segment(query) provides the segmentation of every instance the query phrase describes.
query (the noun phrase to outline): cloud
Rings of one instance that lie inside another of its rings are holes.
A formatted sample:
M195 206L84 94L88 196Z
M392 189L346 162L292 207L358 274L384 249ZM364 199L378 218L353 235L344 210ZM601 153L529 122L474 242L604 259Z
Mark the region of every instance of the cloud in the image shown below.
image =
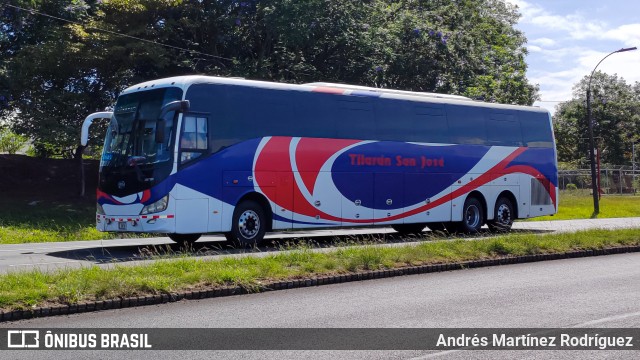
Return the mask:
M554 113L557 102L567 101L575 97L573 86L586 76L590 75L594 68L601 59L605 57L607 53L584 49L580 51L575 50L575 57L568 67L552 69L530 69L528 76L530 82L540 84L540 91L541 99L546 102L534 104L545 108ZM624 78L627 83L632 84L640 80L640 69L637 65L640 61L640 52L630 52L628 53L616 54L608 58L599 65L597 70L604 72L611 75L616 74L620 77Z
M623 47L640 46L640 21L630 17L629 21L610 19L619 23L611 24L591 17L597 16L598 12L581 13L582 9L563 13L555 12L527 0L507 0L518 6L522 16L517 27L533 39L526 44L529 51L527 58L528 67L527 76L530 82L540 84L540 96L545 102L535 104L553 111L558 101L565 101L573 99L573 86L591 73L596 65L610 52ZM610 74L616 74L631 84L640 80L640 50L613 55L598 65L598 70ZM558 5L558 10L567 7Z
M527 48L528 51L531 52L541 52L544 50L541 47L533 45L528 45Z
M584 18L584 16L577 12L565 15L558 15L550 12L539 5L530 3L523 0L507 0L518 6L522 16L520 20L520 24L529 24L549 30L565 32L571 38L580 40L600 36L605 30L607 26L606 23L598 20L591 20Z
M551 47L557 44L556 40L550 39L551 38L542 37L544 38L540 38L528 41L530 43L538 45L545 47Z
M635 24L628 24L622 25L616 28L608 30L601 35L601 38L606 39L615 40L619 41L629 47L634 46L640 45L640 23Z
M582 57L584 54L594 52L587 48L580 46L574 46L566 47L559 46L556 48L550 49L546 48L536 47L540 50L535 54L539 57L538 61L554 64L566 65L568 63L574 62L578 58ZM532 46L527 46L528 49ZM543 69L548 70L548 67Z

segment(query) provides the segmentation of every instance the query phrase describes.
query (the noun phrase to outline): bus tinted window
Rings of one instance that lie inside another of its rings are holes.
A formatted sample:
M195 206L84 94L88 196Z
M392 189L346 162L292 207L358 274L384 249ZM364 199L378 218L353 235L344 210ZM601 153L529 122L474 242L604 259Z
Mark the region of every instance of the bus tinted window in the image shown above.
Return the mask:
M395 101L383 98L376 100L375 109L375 119L376 133L374 139L389 141L406 141L401 139L406 139L408 134L415 134L414 115L412 103L405 101ZM418 141L416 140L406 140L409 141Z
M444 113L444 106L439 104L421 104L415 106L414 124L416 141L428 143L450 143L451 141L449 133L449 125Z
M321 138L333 138L337 136L337 131L336 127L337 121L336 113L334 109L335 96L327 94L319 94L307 92L295 93L293 102L294 110L294 124L292 127L292 136L318 137Z
M486 110L483 108L458 105L446 105L446 111L449 128L449 133L452 143L465 144L472 144L483 145L487 143L487 138L485 114Z
M336 117L340 120L336 123L337 127L337 137L351 139L376 139L375 125L372 106L370 102L369 98L355 97L344 97L337 99Z
M520 119L523 136L524 145L530 147L536 147L553 148L553 138L549 116L545 113L533 113L522 111L521 110L519 115Z
M272 136L292 136L295 132L296 125L290 92L284 91L254 88L249 88L249 91L245 93L248 103L238 104L239 110L243 113L244 123L252 128L248 133L248 138L262 137L267 135Z
M385 99L377 99L375 118L377 130L375 139L379 140L421 142L430 143L446 143L450 142L448 134L448 127L443 105L437 104L416 104L408 101Z
M330 94L269 89L229 85L197 84L190 87L187 98L191 100L193 111L211 114L210 119L209 140L210 150L214 152L248 139L269 136L283 136L414 142L510 146L553 147L552 134L547 114L543 113L505 109L491 109L470 104L441 104L375 97L342 96Z
M487 123L487 135L488 145L499 146L522 146L522 137L520 123L517 118L515 112L509 113L491 113Z

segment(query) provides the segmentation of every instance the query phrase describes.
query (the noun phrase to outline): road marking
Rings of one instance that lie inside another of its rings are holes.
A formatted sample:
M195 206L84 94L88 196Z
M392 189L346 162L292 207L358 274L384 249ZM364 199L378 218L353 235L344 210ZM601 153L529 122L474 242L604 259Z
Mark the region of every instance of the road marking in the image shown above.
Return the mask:
M589 326L614 321L621 320L629 318L636 317L640 316L640 312L633 312L635 313L630 313L612 316L599 319L595 320L589 321L572 326L572 327L576 328L589 327Z

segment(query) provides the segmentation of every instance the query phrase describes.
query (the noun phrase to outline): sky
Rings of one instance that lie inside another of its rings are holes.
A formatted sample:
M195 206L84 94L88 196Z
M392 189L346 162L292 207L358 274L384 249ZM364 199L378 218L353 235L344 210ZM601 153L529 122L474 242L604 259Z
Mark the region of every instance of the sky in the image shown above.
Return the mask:
M531 83L539 84L541 100L533 105L546 108L553 113L558 102L573 99L573 86L585 76L589 75L598 62L611 52L623 48L636 46L640 48L640 0L610 0L606 1L582 0L506 0L518 6L521 16L517 28L523 31L528 41L525 45L529 52L526 59L528 65L527 76ZM640 80L640 50L614 54L609 57L598 66L598 70L624 78L630 85Z

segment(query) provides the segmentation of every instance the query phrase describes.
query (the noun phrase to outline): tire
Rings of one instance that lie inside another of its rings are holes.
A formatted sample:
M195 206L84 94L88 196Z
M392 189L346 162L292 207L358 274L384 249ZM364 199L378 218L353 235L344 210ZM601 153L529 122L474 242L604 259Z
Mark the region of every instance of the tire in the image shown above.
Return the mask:
M445 223L441 222L436 222L432 223L427 223L427 227L433 232L447 232L447 229Z
M422 223L415 223L413 224L398 224L392 225L392 228L397 232L402 235L420 235L426 226L426 224Z
M494 219L488 223L489 229L493 232L505 232L510 231L514 221L515 215L514 207L512 203L508 198L504 197L500 197L497 201L495 206L494 213Z
M173 233L175 234L168 234L168 237L175 242L181 244L192 244L198 240L201 236L201 234L179 234Z
M232 233L230 232L226 232L225 234L224 232L225 239L226 237L226 242L229 244L233 244L234 242L234 237Z
M242 202L235 208L232 221L232 227L231 231L225 234L227 240L232 246L243 248L257 246L263 242L267 226L265 212L261 205L252 200L247 200Z
M463 208L463 221L456 224L459 231L464 233L473 234L478 233L484 223L485 218L482 204L477 198L473 197L468 197L465 201Z

